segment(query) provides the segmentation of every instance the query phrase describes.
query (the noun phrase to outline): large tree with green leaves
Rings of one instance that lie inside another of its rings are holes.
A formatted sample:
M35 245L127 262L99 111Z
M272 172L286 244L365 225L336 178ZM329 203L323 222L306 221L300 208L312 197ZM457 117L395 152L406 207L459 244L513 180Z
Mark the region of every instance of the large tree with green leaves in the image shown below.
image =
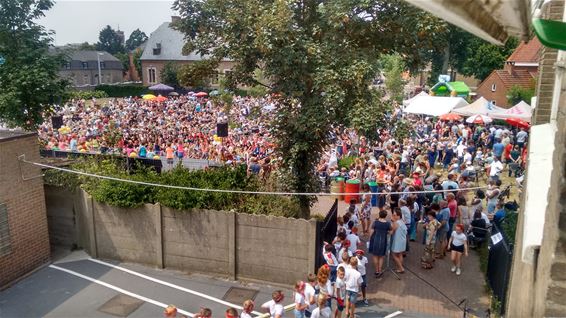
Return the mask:
M28 129L35 129L43 120L42 114L50 108L50 104L59 101L64 93L67 83L57 75L66 58L62 55L49 51L52 40L49 33L41 26L36 23L53 4L51 0L1 0L0 5L0 56L4 62L0 67L0 121L10 126L16 126Z
M468 52L468 56L460 72L465 75L469 76L473 76L482 81L490 75L493 70L501 69L507 59L513 52L518 45L518 40L512 37L508 39L504 46L499 46L491 44L481 39L477 38L473 39L467 48Z
M380 58L381 66L385 80L386 90L390 98L398 103L402 103L404 91L405 82L402 77L403 73L405 70L405 64L402 58L399 54L391 54L387 55L383 55L381 59Z
M130 34L129 38L125 41L125 46L128 51L134 50L135 49L148 40L148 36L142 31L138 29L136 29Z
M379 55L396 51L406 57L410 64L419 64L419 56L413 53L422 45L421 39L431 37L438 20L400 0L332 0L177 0L173 6L181 15L181 20L174 25L188 36L185 51L193 51L210 56L209 69L215 69L220 61L227 57L238 62L226 80L232 89L237 83L251 86L264 85L277 95L280 103L273 126L273 133L276 139L278 153L282 159L282 172L285 178L284 184L291 190L299 192L311 192L319 190L315 177L315 167L328 141L328 133L333 125L339 124L349 118L348 113L353 105L375 105L377 96L369 88L369 84L377 76ZM301 205L303 217L309 217L309 208L314 197L302 196L298 198ZM261 84L254 76L254 71L260 67L268 81ZM186 73L181 75L182 80L189 78ZM204 73L202 69L192 68Z
M100 31L99 36L99 40L96 44L96 49L101 51L105 51L111 54L123 53L125 49L123 45L122 40L116 31L109 25L108 25Z
M161 81L164 84L171 86L176 87L179 85L178 76L178 69L177 65L173 62L167 62L164 66L160 73Z

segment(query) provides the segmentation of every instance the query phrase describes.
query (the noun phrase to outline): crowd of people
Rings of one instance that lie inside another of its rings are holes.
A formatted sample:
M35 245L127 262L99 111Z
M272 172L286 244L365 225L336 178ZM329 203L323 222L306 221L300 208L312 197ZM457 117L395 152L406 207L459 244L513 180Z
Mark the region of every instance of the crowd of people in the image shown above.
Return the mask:
M338 180L358 179L364 194L350 202L348 209L339 216L336 239L324 245L323 257L327 263L316 272L296 283L293 297L295 317L354 317L359 295L361 304L367 304L366 292L368 259L365 254L371 255L375 278L380 279L387 268L386 257L390 256L397 274L405 273L404 258L411 248L409 242L418 240L423 244L422 252L411 249L410 253L422 253L420 259L422 268L433 269L436 261L450 255L451 271L458 275L463 272L462 258L468 255L469 248L485 239L491 225L504 219L508 209L504 200L508 195L508 188L502 189L503 173L520 181L526 163L528 130L490 125L477 125L404 115L397 109L389 115L393 126L378 130L378 139L370 141L349 128L339 127L329 132L330 144L316 169L323 187ZM235 164L247 164L250 172L256 174L267 173L275 168L274 143L269 133L269 121L276 104L272 98L235 97L230 108L205 99L181 96L161 103L135 98L112 100L100 107L89 106L83 101L74 101L60 109L64 125L63 129L53 129L49 120L39 128L39 136L47 149L83 152L118 153L126 156L206 159ZM283 317L283 292L275 291L271 301L261 306L274 317ZM409 134L402 141L394 138L395 121L401 117L411 124ZM221 139L216 136L216 124L230 117L230 135ZM226 312L226 317L249 317L254 304L248 302L240 314L233 308ZM356 158L346 167L338 163L345 157ZM209 309L197 317L211 317ZM377 189L370 189L369 184L377 184Z
M39 138L43 143L44 149L86 153L118 154L130 157L151 158L165 157L169 160L187 158L226 162L249 163L252 158L258 161L269 157L273 150L272 141L267 126L275 104L271 96L259 98L233 96L233 102L227 108L224 103L214 102L210 99L184 95L161 102L136 98L112 99L100 105L96 101L74 100L56 109L56 116L62 116L63 126L57 129L53 128L51 120L46 120L38 129ZM217 123L228 122L228 117L230 122L230 134L223 138L217 136Z

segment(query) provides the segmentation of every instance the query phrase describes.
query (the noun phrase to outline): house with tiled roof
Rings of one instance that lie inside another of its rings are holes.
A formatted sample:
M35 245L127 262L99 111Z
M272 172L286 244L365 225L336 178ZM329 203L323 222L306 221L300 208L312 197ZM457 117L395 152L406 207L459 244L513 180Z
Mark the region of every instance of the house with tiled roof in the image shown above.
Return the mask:
M522 42L508 58L502 70L495 70L483 81L478 86L477 91L477 96L481 96L501 107L506 108L513 106L508 104L507 97L507 91L513 86L517 85L527 89L535 87L535 82L538 75L538 69L540 54L541 56L542 46L539 40L536 37L528 42Z
M181 66L187 64L206 59L206 56L202 56L193 52L186 54L183 53L183 47L186 41L183 33L171 27L171 23L178 19L178 17L172 17L172 21L162 23L155 31L151 33L140 58L142 69L142 74L141 74L143 85L150 86L161 82L161 73L164 67L168 62L172 62L177 66ZM217 87L219 83L219 77L231 71L235 63L225 58L219 65L217 70L217 74L210 79L210 87Z

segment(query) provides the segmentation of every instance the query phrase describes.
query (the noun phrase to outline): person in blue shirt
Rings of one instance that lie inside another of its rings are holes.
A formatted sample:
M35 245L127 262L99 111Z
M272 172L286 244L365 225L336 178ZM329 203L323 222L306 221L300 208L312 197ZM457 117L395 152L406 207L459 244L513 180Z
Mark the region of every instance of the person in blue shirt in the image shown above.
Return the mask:
M144 145L140 145L138 153L138 156L141 158L145 158L147 154L147 150L145 146Z
M492 150L495 157L501 158L503 154L505 146L502 142L501 144L501 139L496 139L495 144L494 143Z
M496 206L496 211L493 217L493 222L497 224L498 224L503 220L506 215L506 211L502 203L500 202L498 202Z
M437 215L437 221L441 223L441 225L436 234L437 236L437 241L439 245L438 254L440 259L446 255L447 241L448 236L449 224L450 211L448 207L447 201L443 200L439 203L440 211Z

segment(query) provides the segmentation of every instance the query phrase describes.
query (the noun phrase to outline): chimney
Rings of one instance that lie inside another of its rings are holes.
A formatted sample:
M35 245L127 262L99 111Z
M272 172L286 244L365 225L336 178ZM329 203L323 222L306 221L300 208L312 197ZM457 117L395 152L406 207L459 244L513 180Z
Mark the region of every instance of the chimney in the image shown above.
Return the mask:
M171 16L171 21L172 23L176 23L176 22L180 21L180 16Z

